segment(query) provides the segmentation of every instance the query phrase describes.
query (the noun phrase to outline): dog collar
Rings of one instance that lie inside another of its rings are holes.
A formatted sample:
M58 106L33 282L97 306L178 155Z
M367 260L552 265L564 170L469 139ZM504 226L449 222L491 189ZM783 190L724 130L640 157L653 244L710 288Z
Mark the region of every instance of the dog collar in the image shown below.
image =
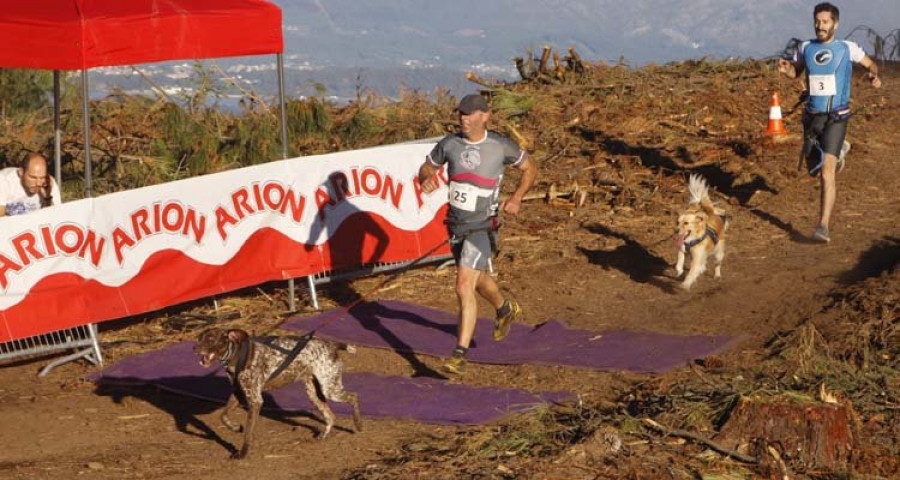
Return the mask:
M227 363L233 355L234 353L233 343L229 342L228 347L228 348L225 355L219 359L222 365L226 365Z
M236 364L234 368L234 378L237 378L246 365L249 355L250 345L251 341L244 341L239 345L237 355L237 360Z

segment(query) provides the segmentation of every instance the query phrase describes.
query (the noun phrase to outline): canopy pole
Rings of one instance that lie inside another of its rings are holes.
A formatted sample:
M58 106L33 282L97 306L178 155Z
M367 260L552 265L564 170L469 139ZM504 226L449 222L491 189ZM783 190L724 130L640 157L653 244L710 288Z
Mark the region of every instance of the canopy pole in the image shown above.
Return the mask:
M56 182L61 194L62 192L61 157L60 103L60 70L53 71L54 118L54 165ZM63 199L58 199L61 203Z
M276 54L277 61L278 88L280 119L280 129L282 153L282 159L288 159L288 153L286 114L284 68L283 53ZM294 312L296 309L295 283L294 278L290 278L288 282L289 297L288 302L289 311ZM312 277L308 277L309 284L311 288L315 288L312 282ZM314 290L311 294L315 295Z
M280 118L282 153L282 159L288 159L288 152L286 116L285 86L283 53L279 53L277 56L278 82L280 110Z
M85 176L85 194L87 198L92 198L92 166L91 151L90 128L89 105L89 93L88 70L82 68L82 92L83 114L84 146Z

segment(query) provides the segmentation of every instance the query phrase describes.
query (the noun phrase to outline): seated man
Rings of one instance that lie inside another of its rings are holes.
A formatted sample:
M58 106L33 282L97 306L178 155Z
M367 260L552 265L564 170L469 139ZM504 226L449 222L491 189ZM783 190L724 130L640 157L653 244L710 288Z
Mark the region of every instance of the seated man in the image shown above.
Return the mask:
M53 178L48 175L48 161L41 153L29 152L21 162L19 167L11 167L0 170L0 216L26 214L51 205L59 205L61 197L59 189Z

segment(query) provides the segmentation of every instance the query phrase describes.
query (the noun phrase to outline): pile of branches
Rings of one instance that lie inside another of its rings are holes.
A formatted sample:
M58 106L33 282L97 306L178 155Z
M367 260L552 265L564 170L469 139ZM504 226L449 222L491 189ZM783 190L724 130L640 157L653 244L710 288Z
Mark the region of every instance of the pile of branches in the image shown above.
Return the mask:
M521 59L524 80L511 84L497 84L469 76L473 81L485 85L493 97L495 128L508 134L533 153L547 174L541 178L548 183L617 182L630 191L651 191L659 185L636 185L627 169L675 171L712 165L721 166L736 177L763 174L753 168L768 155L778 154L778 148L761 153L760 144L767 117L769 94L780 86L785 99L796 98L800 92L763 62L702 60L632 69L625 65L586 64L573 48L562 57L545 47L539 59ZM225 112L193 97L185 106L170 97L145 98L118 94L92 102L92 135L96 193L108 193L282 158L276 110L248 94L239 112ZM319 97L288 101L289 156L309 155L438 136L455 130L454 99L442 91L429 96L420 92L405 92L397 102L362 94L348 105L336 106ZM0 157L11 163L25 150L52 151L51 113L48 109L7 121L0 129ZM79 105L63 105L64 181L68 186L67 198L78 198L84 169Z
M724 178L729 188L745 185L778 185L785 172L796 165L796 145L789 142L773 144L764 136L772 91L780 91L784 102L783 110L789 124L799 125L801 85L778 74L770 63L753 60L695 60L633 69L624 64L585 64L570 54L562 75L557 77L555 67L542 71L539 63L536 76L511 84L489 82L470 75L470 79L482 85L492 99L496 127L514 138L537 158L542 168L541 180L549 184L566 184L576 180L580 185L618 184L623 192L647 192L681 187L680 177L685 170L705 169L704 173ZM646 173L678 178L676 182L644 182ZM555 78L560 81L551 86L545 78Z
M637 383L614 402L555 407L514 417L498 427L476 427L451 434L412 438L398 450L383 453L381 461L349 474L349 478L370 480L424 476L426 471L431 478L748 478L780 472L801 478L844 478L847 472L792 463L790 452L778 454L778 438L764 439L763 450L750 454L725 447L716 437L742 399L760 399L774 405L845 405L850 412L855 446L849 468L861 474L889 477L900 468L900 312L900 269L889 267L884 273L836 291L825 310L813 312L793 330L774 337L764 351L741 353L753 358L710 357L691 365L689 370ZM878 255L898 257L896 242L887 242Z

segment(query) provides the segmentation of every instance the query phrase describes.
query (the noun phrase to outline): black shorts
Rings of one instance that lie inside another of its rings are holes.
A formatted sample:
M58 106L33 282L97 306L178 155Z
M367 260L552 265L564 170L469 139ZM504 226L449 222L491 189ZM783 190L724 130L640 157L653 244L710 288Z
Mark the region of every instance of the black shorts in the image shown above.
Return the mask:
M847 117L838 119L827 113L814 113L805 112L803 116L804 135L803 154L805 158L809 174L814 176L819 174L824 163L824 154L839 155L846 136L848 121Z

